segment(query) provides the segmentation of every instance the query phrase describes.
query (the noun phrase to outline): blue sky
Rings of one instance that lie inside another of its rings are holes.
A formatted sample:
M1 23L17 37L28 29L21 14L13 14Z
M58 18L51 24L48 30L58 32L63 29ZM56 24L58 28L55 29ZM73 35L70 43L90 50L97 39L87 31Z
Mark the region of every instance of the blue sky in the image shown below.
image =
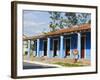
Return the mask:
M42 32L46 32L50 31L49 25L51 21L50 16L50 14L48 12L44 11L36 11L32 10L34 11L28 10L23 10L23 34L27 36L33 36L41 34ZM90 16L86 19L88 20L92 17ZM62 14L63 18L64 16L64 11ZM79 12L78 14L80 14Z
M40 12L42 11L34 11L24 10L23 13L23 34L29 36L33 36L39 34L41 34L39 33L46 31L44 32L49 31L50 15L48 12L42 12L44 11Z

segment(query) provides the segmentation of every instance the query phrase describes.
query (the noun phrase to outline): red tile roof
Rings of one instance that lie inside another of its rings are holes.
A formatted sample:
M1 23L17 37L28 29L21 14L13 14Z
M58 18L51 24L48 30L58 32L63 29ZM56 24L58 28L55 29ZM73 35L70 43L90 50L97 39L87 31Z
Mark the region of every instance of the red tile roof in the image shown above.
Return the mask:
M77 32L86 30L90 30L91 29L91 25L89 24L84 24L80 25L76 25L68 28L64 28L53 32L48 32L45 34L43 34L35 36L24 38L25 39L31 39L44 38L48 36L59 35L64 33Z
M86 30L91 28L90 25L91 24L82 24L84 25L79 25L78 27L78 25L70 27L65 29L66 28L58 30L54 32L48 32L47 35L49 36L50 35L54 35L66 33L74 32L79 31Z

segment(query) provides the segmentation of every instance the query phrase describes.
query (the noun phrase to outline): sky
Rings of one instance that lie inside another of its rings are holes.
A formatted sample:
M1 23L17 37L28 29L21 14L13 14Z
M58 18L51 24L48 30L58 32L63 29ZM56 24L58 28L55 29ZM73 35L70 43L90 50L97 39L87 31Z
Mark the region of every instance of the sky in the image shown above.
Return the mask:
M51 21L50 16L50 14L46 11L41 11L27 10L23 10L23 34L27 36L33 36L41 34L43 32L49 32L50 30L49 25ZM64 16L64 13L61 14Z
M47 12L45 12L41 11L43 12L39 11L34 11L24 10L23 13L23 34L27 36L33 36L39 34L40 34L40 33L45 31L46 32L50 31L49 27L50 19L50 14Z

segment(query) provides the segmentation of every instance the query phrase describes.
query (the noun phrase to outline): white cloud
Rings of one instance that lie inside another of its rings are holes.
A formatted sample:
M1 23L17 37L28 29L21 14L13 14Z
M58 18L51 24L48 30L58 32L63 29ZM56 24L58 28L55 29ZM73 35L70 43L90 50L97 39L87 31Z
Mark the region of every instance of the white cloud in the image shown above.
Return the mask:
M45 29L45 31L49 31L48 23L44 22L37 22L39 23L35 22L29 21L24 21L24 25L23 23L24 27L23 30L24 28L24 34L29 35L27 36L32 36L43 32Z
M46 32L49 31L49 27L48 26L50 21L49 20L49 16L47 12L33 11L24 11L23 20L23 28L24 32L23 33L29 36L35 35L44 31Z

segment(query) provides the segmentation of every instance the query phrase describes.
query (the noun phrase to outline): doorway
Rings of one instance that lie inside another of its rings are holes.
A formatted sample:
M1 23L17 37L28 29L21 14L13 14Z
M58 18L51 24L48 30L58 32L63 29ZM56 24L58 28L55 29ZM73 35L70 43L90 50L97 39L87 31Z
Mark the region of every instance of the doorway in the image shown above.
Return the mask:
M69 39L65 39L65 55L68 56L70 55L70 37Z
M85 48L86 38L87 37L83 36L81 38L81 58L84 58L85 56Z
M47 41L44 41L44 56L47 56Z
M54 55L52 56L57 56L57 52L58 46L58 40L54 40L53 44L54 46Z

